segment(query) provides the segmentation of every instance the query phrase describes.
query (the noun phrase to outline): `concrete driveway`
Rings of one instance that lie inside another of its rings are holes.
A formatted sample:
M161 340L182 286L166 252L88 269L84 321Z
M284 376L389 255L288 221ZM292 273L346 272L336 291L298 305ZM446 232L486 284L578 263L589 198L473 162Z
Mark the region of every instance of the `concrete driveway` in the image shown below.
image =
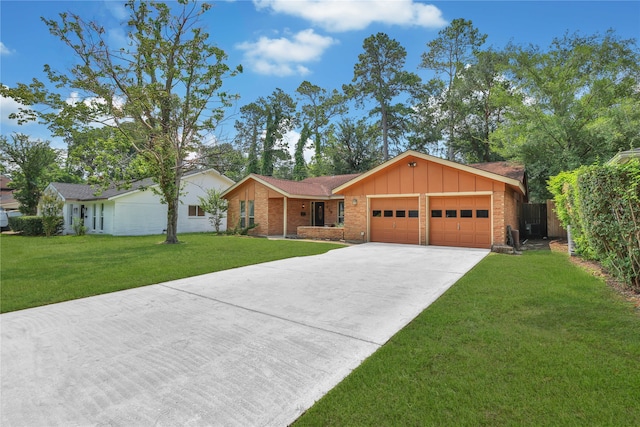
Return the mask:
M287 426L443 293L487 254L487 250L379 244L371 243L331 251L323 255L288 259L1 315L1 393L0 422L1 426L88 425L150 426L154 425Z

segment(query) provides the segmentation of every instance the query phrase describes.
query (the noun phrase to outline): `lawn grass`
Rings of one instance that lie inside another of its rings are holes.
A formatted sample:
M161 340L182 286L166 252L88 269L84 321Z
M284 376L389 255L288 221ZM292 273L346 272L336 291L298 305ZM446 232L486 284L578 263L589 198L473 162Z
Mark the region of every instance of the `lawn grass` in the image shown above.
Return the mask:
M49 238L2 235L0 239L0 312L7 312L157 283L222 270L279 259L323 253L342 246L331 243L277 240L200 233L179 235L182 244L172 245L159 244L164 240L164 236L117 237L92 235L80 236L58 236Z
M601 281L571 264L565 254L539 251L517 256L492 254L487 257L409 325L397 334L296 422L295 426L538 426L640 426L640 315Z

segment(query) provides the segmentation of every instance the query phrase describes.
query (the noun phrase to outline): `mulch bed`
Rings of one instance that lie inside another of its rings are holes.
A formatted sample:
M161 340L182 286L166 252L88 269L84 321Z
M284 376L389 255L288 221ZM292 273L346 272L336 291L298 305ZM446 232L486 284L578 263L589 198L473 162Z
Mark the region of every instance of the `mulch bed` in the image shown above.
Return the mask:
M594 276L603 278L609 287L613 289L634 305L636 311L640 313L640 294L634 292L628 289L619 281L614 278L603 268L601 264L595 261L586 260L578 256L570 256L569 258L571 262L587 271ZM550 250L568 254L568 244L566 240L552 240L548 242Z

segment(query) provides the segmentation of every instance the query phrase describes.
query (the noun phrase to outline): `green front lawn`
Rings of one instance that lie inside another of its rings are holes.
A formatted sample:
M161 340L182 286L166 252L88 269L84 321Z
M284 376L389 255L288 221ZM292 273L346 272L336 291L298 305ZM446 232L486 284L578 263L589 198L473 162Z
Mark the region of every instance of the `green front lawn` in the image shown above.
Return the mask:
M158 236L121 237L91 235L83 236L58 236L51 238L29 237L6 235L0 236L0 312L6 312L126 289L217 271L274 260L322 253L343 246L331 243L276 240L207 234L185 234L178 236L184 243L176 245L158 244L165 238Z
M571 264L565 254L542 251L516 256L491 254L300 418L295 426L636 426L640 425L640 315L601 281Z

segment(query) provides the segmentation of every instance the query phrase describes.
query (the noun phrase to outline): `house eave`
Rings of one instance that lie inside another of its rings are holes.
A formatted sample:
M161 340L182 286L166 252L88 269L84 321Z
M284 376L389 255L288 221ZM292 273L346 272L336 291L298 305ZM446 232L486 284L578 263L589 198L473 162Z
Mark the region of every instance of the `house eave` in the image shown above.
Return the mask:
M418 152L412 150L408 150L401 154L338 187L333 190L333 194L339 193L359 182L400 161L408 157L416 157L423 160L432 162L477 175L496 181L502 182L506 184L519 189L522 193L526 195L526 190L523 183L518 180L472 167Z

